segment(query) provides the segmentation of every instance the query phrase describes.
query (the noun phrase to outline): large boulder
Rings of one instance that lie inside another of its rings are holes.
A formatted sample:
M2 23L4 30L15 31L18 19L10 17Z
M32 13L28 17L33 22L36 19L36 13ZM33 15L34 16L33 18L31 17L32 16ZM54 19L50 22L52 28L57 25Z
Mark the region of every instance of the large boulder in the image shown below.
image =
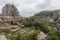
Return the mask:
M3 7L2 11L2 15L5 16L19 16L19 13L16 7L12 4L13 5L7 4Z
M6 36L4 35L0 35L0 40L7 40Z
M21 14L20 16L18 10L14 4L6 4L2 9L2 14L0 14L0 23L6 22L10 23L15 20L20 20L20 21L24 19L21 17Z
M7 4L3 7L2 12L2 16L10 16L14 18L21 19L22 19L21 16L20 16L18 11L14 4Z
M46 40L47 35L45 33L41 32L40 32L37 37L37 40Z

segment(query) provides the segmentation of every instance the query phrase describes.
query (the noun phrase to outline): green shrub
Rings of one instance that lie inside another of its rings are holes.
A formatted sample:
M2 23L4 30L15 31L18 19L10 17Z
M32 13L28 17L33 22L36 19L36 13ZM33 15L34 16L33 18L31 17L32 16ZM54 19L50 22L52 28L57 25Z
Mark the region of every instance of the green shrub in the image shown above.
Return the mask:
M38 31L34 31L34 32L26 35L24 39L25 40L37 40L37 37Z
M11 24L16 25L17 25L17 21L18 23L19 21L20 20L16 19L14 20L13 20Z
M13 35L11 36L11 40L37 40L37 37L36 37L38 33L37 29L36 31L35 29L33 32L27 32L25 35L23 32L19 31L16 35L17 36Z
M56 31L52 31L48 33L49 37L48 36L47 40L60 40L60 30Z

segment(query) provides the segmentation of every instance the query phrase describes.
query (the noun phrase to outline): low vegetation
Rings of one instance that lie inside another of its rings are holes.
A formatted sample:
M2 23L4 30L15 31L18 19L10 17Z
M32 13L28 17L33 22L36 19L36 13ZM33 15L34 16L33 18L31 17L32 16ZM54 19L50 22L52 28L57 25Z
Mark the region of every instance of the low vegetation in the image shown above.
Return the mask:
M43 32L47 35L49 36L45 39L48 40L60 40L60 30L59 30L55 27L55 23L53 22L49 22L46 20L42 18L41 18L38 20L36 20L32 18L25 18L27 19L23 20L23 22L21 22L23 26L24 24L24 27L23 28L19 27L22 28L18 31L14 32L5 32L2 30L0 30L0 35L1 33L2 35L3 31L6 36L8 40L37 40L37 36L39 32L40 33L41 30ZM17 25L18 20L16 20L12 22L14 23L11 25Z

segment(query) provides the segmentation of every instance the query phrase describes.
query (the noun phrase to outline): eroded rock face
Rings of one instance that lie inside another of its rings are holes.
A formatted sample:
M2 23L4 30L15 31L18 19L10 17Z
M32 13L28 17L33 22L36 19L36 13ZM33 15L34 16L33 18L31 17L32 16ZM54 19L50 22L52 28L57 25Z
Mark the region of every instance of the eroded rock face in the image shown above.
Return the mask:
M17 9L14 4L6 4L2 9L2 16L10 16L14 18L20 19L21 21L22 18L19 14L18 10Z
M37 16L45 18L49 17L50 18L54 19L56 21L60 16L60 10L55 10L51 11L42 11L34 15L35 16Z
M16 19L20 21L24 19L20 16L22 15L19 15L19 13L17 9L14 4L6 4L2 9L2 14L0 14L0 24L5 23L9 23L9 24L15 20L16 20Z
M7 4L3 7L2 11L2 15L5 16L19 16L19 13L16 7L12 4L13 5Z
M17 19L22 20L21 14L20 16L17 8L16 8L14 4L6 4L2 9L2 15L1 13L0 17L9 17L8 16L13 18L11 19ZM10 18L6 18L8 19Z

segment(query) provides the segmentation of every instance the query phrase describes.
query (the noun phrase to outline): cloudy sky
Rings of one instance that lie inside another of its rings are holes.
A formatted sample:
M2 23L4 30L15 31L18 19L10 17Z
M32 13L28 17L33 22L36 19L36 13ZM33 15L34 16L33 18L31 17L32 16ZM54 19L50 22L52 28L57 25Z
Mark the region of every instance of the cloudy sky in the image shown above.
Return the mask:
M0 0L0 11L1 11L3 6L8 3L9 4L15 4L15 5L18 9L20 13L23 17L28 17L33 15L38 12L42 10L51 10L60 9L60 0Z

